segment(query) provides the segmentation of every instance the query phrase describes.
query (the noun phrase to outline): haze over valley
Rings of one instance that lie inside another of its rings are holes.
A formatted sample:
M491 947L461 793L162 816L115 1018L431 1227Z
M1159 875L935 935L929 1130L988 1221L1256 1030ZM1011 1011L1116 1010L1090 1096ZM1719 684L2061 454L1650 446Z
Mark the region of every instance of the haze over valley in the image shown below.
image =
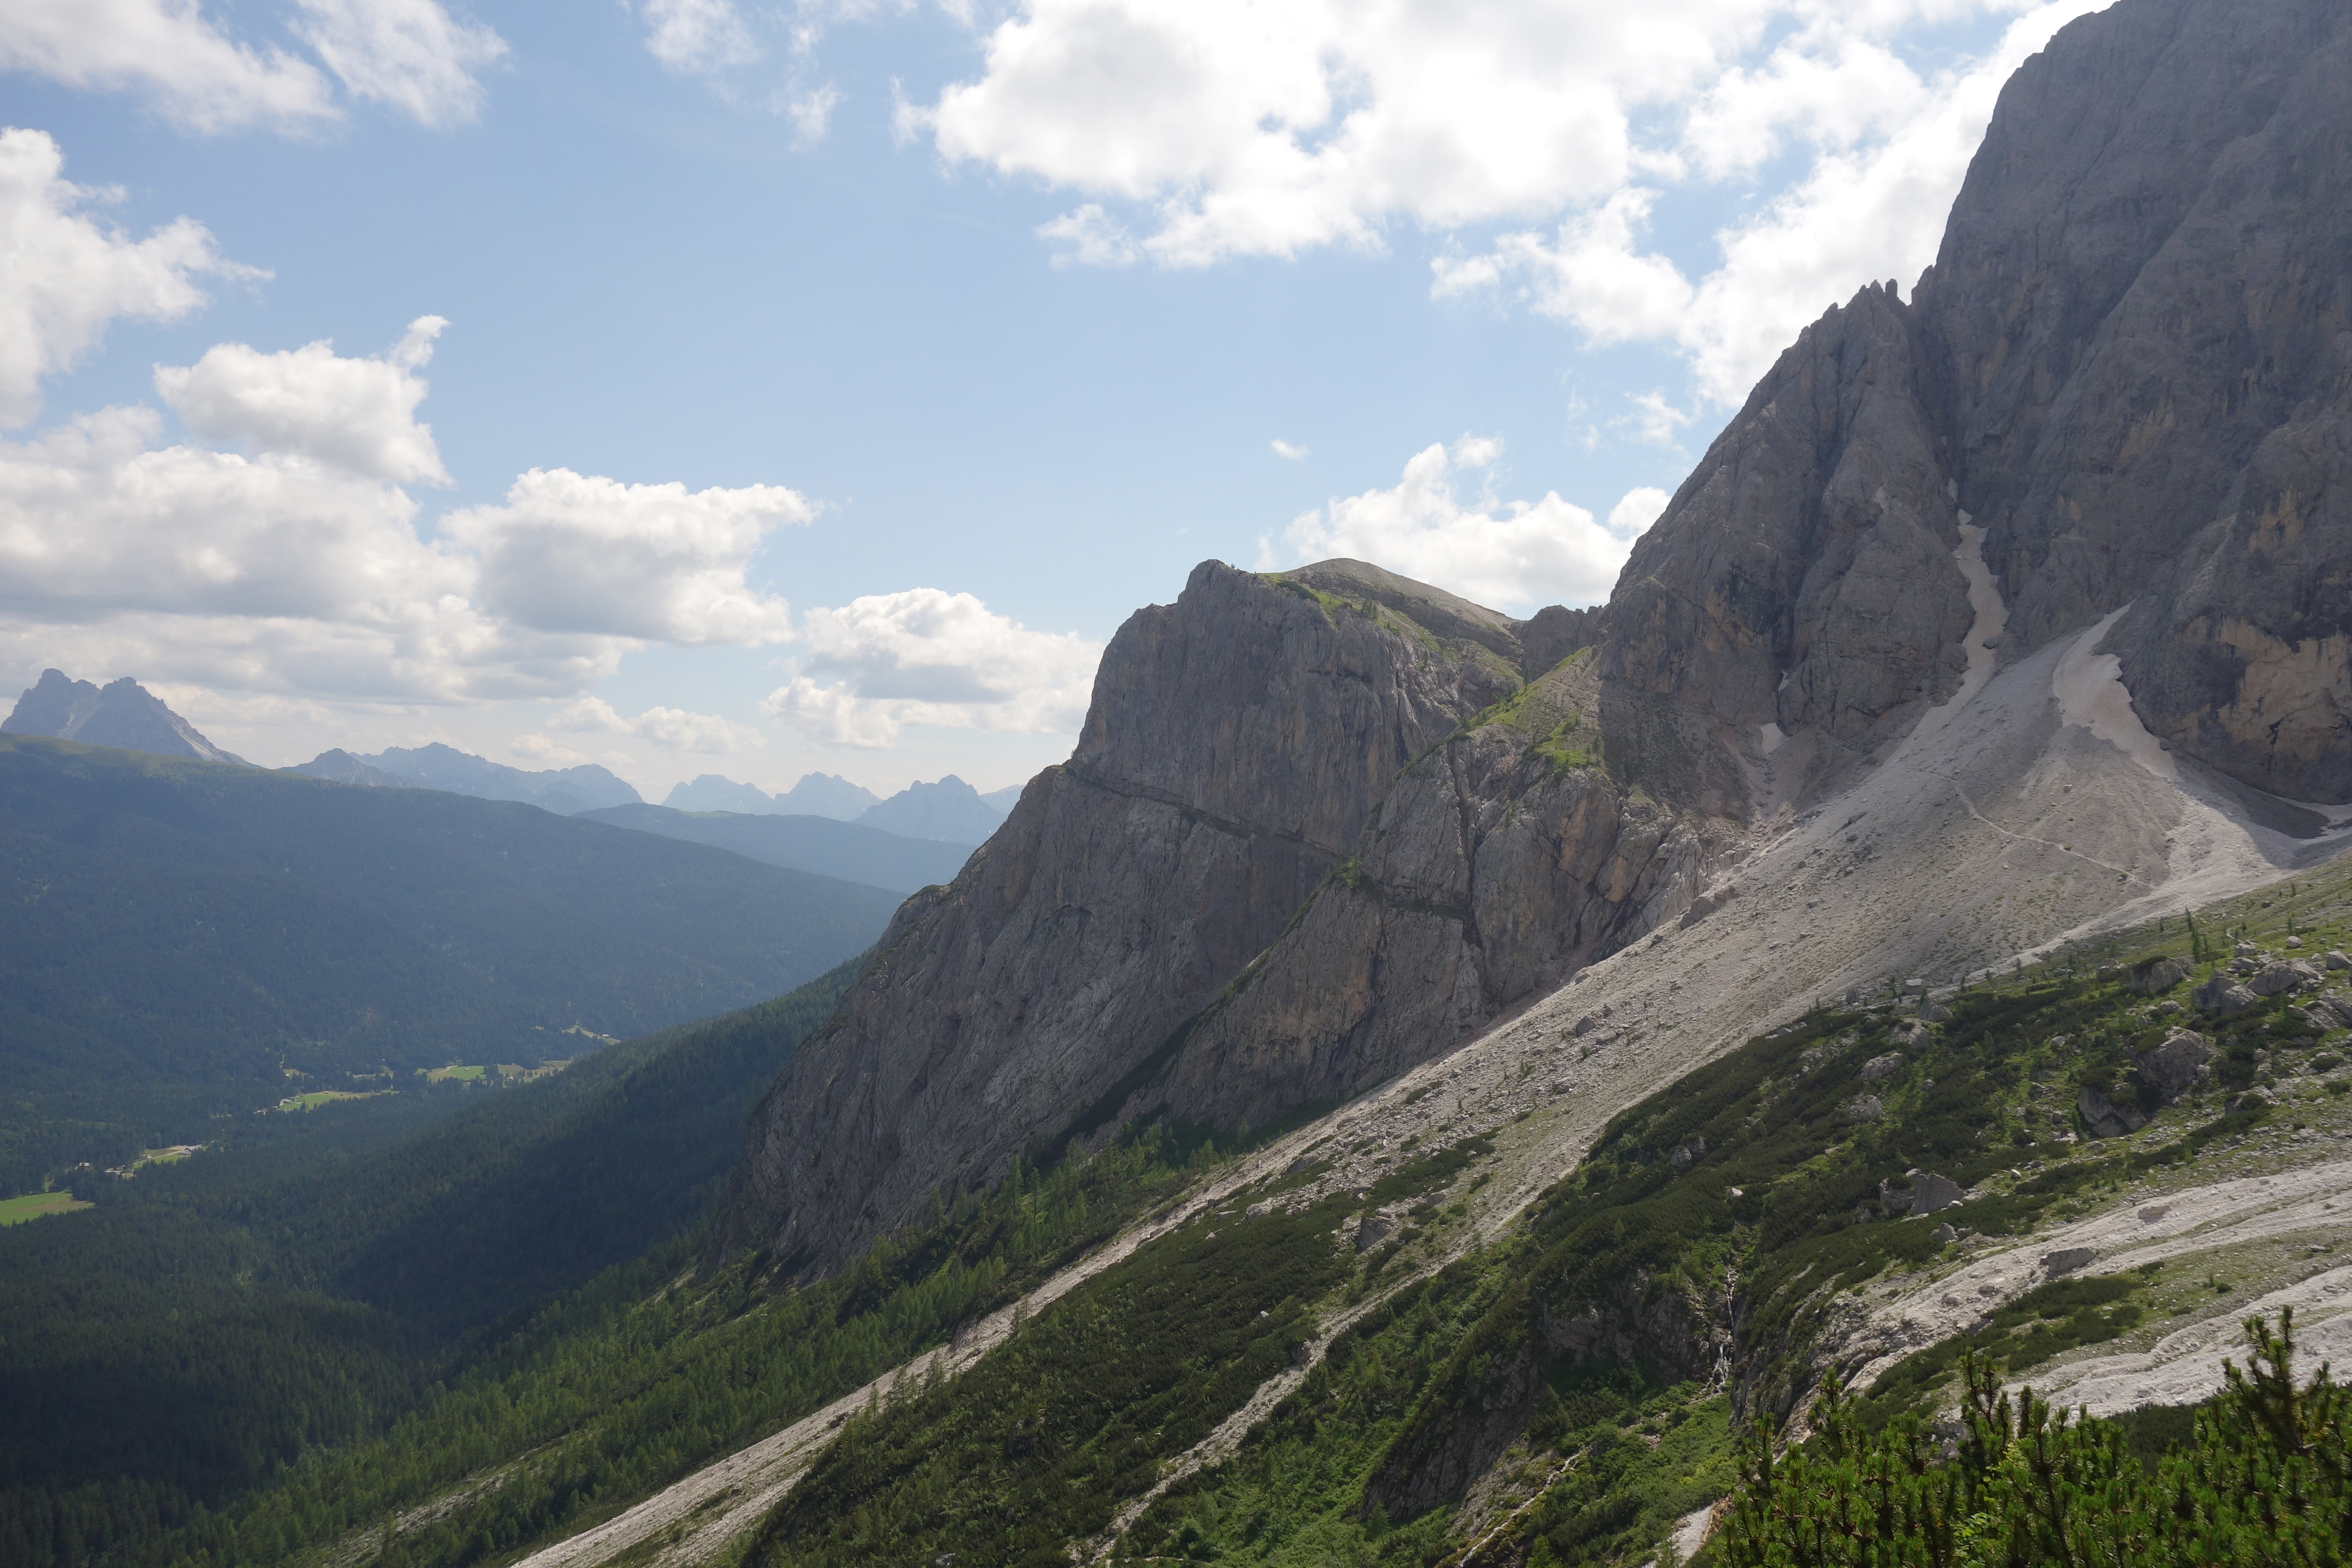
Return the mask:
M1073 0L894 11L657 0L567 25L422 0L194 8L124 0L105 30L65 12L0 15L0 69L52 127L1 131L0 409L0 676L18 682L0 750L0 1561L37 1568L1256 1565L2322 1563L2352 1549L2352 14L2336 0L1603 7L1566 0L1430 14ZM463 298L361 354L301 333L396 284ZM170 181L216 204L205 222L150 211ZM83 144L120 189L65 178Z

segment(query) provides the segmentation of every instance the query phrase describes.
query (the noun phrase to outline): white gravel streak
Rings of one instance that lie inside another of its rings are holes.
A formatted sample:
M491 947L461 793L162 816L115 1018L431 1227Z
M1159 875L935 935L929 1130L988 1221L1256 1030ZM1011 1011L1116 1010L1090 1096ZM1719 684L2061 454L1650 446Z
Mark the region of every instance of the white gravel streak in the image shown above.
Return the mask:
M2089 1249L2093 1258L2066 1272L2079 1276L2107 1275L2255 1240L2304 1235L2334 1243L2352 1237L2352 1161L2334 1161L2267 1175L2239 1178L2126 1202L2099 1215L2013 1241L2004 1238L1953 1273L1874 1307L1850 1342L1876 1342L1884 1349L1860 1367L1852 1381L1864 1388L1906 1355L1972 1328L1985 1314L2058 1276L2043 1265L2043 1258L2063 1250ZM2070 1364L2051 1374L2070 1386L2084 1369L2110 1360L2142 1362L2149 1368L2188 1352L2189 1339L2206 1326L2203 1322L2172 1335L2144 1357L2115 1357ZM2216 1304L2223 1307L2221 1332L2235 1342L2240 1321L2258 1309L2243 1303ZM2038 1391L2056 1399L2060 1383L2030 1378ZM2219 1382L2218 1371L2197 1386L2200 1399ZM1967 1224L1964 1204L1947 1214L1955 1224ZM2173 1352L2162 1348L2178 1339L2184 1348Z

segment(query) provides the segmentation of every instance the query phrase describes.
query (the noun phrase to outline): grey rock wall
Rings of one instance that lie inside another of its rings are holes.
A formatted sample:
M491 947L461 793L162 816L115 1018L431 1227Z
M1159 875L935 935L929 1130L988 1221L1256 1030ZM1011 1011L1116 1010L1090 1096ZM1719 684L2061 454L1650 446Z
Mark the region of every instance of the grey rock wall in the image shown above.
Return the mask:
M991 1183L1018 1148L1098 1123L1132 1091L1131 1074L1167 1063L1163 1046L1271 944L1365 833L1399 773L1521 683L1510 619L1360 563L1333 562L1271 580L1213 563L1196 568L1177 604L1138 611L1110 643L1073 758L1030 783L1007 822L950 885L908 900L830 1032L803 1047L755 1115L745 1163L718 1245L765 1247L797 1269L826 1269L928 1208L935 1192Z
M1982 551L2010 612L1998 656L2006 663L2130 605L2107 640L2148 728L2241 782L2298 800L2352 800L2352 12L2336 0L2126 0L2069 26L2011 79L1954 207L1938 258L1906 302L1883 284L1829 311L1782 356L1638 547L1610 605L1612 686L1677 710L1679 729L1634 700L1616 706L1623 755L1642 752L1636 718L1697 755L1662 754L1641 772L1675 798L1717 805L1759 756L1762 724L1812 742L1817 795L1957 686L1970 610L1954 555L1963 515L1987 531Z
M1592 650L1538 679L1509 706L1421 758L1389 790L1352 857L1267 953L1191 1029L1164 1072L1134 1090L1119 1114L1139 1117L1164 1109L1193 1121L1259 1124L1294 1106L1348 1098L1437 1054L1512 1006L1550 992L1580 967L1680 917L1738 841L1742 825L1672 810L1633 794L1606 768L1598 722L1597 657Z

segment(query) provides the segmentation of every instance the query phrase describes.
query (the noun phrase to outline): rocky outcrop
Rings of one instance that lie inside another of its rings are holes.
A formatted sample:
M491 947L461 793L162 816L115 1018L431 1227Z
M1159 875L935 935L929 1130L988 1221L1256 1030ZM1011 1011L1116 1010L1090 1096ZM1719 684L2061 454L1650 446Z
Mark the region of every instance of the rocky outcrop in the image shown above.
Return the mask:
M2139 994L2157 995L2171 990L2193 973L2193 965L2179 957L2159 957L2141 963L2134 967L2126 983L2129 988Z
M2204 1037L2191 1030L2174 1030L2161 1044L2134 1057L2133 1075L2144 1086L2156 1094L2161 1103L2169 1105L2205 1076L2206 1065L2215 1054Z
M2079 1088L2077 1095L2077 1110L2093 1138L2111 1138L2127 1135L2146 1125L2148 1118L2128 1099L2111 1100L2095 1088L2085 1085Z
M2288 994L2306 986L2317 986L2322 981L2321 973L2307 963L2299 961L2272 963L2264 965L2246 982L2247 987L2259 998Z
M101 689L52 668L44 670L35 686L26 690L7 720L0 722L0 732L51 737L97 745L216 762L237 763L243 761L214 745L191 724L131 678L118 679Z
M2191 993L2193 1004L2199 1010L2232 1014L2243 1011L2256 1005L2259 999L2250 988L2231 980L2228 974L2217 972Z
M1344 1099L1427 1058L1517 1004L1550 992L1580 967L1680 917L1738 839L1738 825L1672 810L1635 795L1604 765L1596 718L1596 661L1589 653L1570 658L1415 762L1387 791L1351 857L1324 884L1280 940L1185 1034L1163 1068L1129 1093L1121 1118L1167 1111L1195 1122L1259 1124L1296 1105Z
M1428 1058L1475 1026L1688 902L1687 883L1706 863L1705 834L1611 782L1598 757L1591 655L1527 684L1523 623L1360 563L1333 562L1267 578L1205 563L1175 605L1139 611L1106 650L1086 725L1070 762L1033 780L1007 822L950 885L908 900L829 1032L803 1047L760 1109L718 1246L765 1247L797 1271L831 1268L877 1235L920 1216L940 1191L990 1184L1024 1144L1060 1142L1160 1110L1228 1128L1359 1089ZM1535 658L1591 621L1553 616Z
M2005 663L2129 606L2107 637L2143 722L2179 749L2256 788L2303 800L2352 800L2352 14L2332 0L2231 5L2202 0L2131 0L2067 26L2010 81L1955 206L1938 258L1906 301L1879 284L1823 316L1781 357L1636 549L1608 609L1611 753L1669 799L1725 810L1769 752L1796 741L1807 790L1818 795L1958 687L1972 606L1962 562L1978 550L2008 615L1996 653Z

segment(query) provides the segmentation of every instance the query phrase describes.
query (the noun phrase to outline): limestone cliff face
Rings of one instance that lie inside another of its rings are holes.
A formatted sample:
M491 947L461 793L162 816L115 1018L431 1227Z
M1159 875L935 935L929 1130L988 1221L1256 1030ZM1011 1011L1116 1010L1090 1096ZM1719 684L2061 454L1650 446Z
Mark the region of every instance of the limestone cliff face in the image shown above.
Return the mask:
M1726 801L1782 736L1803 736L1817 789L1892 739L1958 683L1970 605L1955 554L1970 522L2008 611L2004 662L2131 605L2109 637L2143 721L2179 748L2254 786L2300 799L2352 799L2347 643L2352 635L2352 14L2335 0L2128 0L2063 30L2010 81L1953 211L1940 254L1906 304L1880 285L1822 317L1775 366L1637 549L1611 605L1610 718L1623 756L1645 755L1654 782L1679 799Z
M1219 1125L1265 1121L1299 1105L1346 1098L1429 1058L1515 1005L1551 991L1581 966L1677 918L1740 838L1739 824L1671 810L1635 794L1608 772L1601 749L1596 650L1587 647L1415 762L1390 788L1351 858L1320 889L1292 927L1171 1048L1167 1067L1133 1090L1119 1114L1142 1117L1161 1110Z
M908 900L830 1030L801 1049L760 1109L717 1246L765 1247L795 1273L835 1268L876 1237L923 1215L936 1193L992 1183L1023 1145L1097 1135L1129 1120L1168 1114L1230 1129L1357 1091L1445 1049L1478 1026L1684 910L1738 828L1653 803L1611 774L1601 753L1595 612L1554 610L1523 623L1360 563L1331 562L1268 578L1204 563L1176 603L1134 615L1108 649L1076 753L1030 784L1009 820L953 883Z
M1212 563L1196 569L1177 604L1139 611L1108 647L1081 740L1069 762L1034 779L1006 823L950 886L920 893L902 909L832 1029L801 1049L759 1110L721 1245L768 1247L800 1268L831 1268L877 1235L920 1215L937 1190L990 1182L1024 1142L1060 1136L1262 952L1360 836L1398 772L1519 684L1514 622L1371 568L1336 563L1274 582Z
M1613 748L1654 789L1745 814L1746 775L1729 763L1760 752L1767 725L1825 742L1827 767L1902 734L1925 707L1949 696L1965 667L1958 648L1971 621L1965 582L1953 559L1959 521L1930 416L1932 402L1908 311L1891 293L1874 286L1809 329L1774 367L1634 551L1612 599L1606 719ZM1661 727L1659 699L1686 717L1680 727Z

